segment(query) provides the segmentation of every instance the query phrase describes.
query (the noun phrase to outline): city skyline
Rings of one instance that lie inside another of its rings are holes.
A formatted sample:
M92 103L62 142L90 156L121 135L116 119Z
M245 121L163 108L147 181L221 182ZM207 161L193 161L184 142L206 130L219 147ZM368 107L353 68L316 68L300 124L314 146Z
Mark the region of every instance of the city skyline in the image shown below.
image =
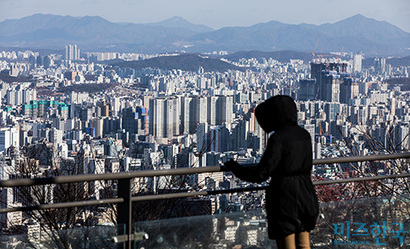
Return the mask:
M0 3L0 22L9 19L17 19L37 13L77 16L100 16L112 22L155 23L176 16L180 16L192 23L206 25L212 28L217 29L224 27L241 26L251 26L258 23L268 22L273 20L285 23L294 24L304 23L317 25L336 22L354 15L360 14L381 21L386 21L410 33L410 2L403 0L386 1L380 0L375 1L367 0L358 2L351 0L343 1L343 5L339 1L328 0L302 1L298 0L275 2L260 0L257 5L253 2L228 0L222 3L214 0L198 3L194 1L179 0L170 2L161 0L149 1L142 0L136 1L123 0L117 3L113 9L112 1L85 1L81 0L69 1L52 1L48 0L42 1L29 1L25 0L15 1L5 0Z
M4 50L0 52L0 183L15 182L42 177L51 181L40 187L0 188L0 223L2 236L0 247L48 246L55 248L78 248L82 247L115 248L115 242L125 227L127 235L132 233L131 224L150 224L151 220L186 217L191 225L193 216L210 217L198 242L180 229L188 226L173 221L171 233L161 227L161 234L135 226L134 231L142 231L149 235L148 239L135 242L150 248L169 248L172 241L177 247L194 247L200 245L216 248L237 244L245 248L256 245L262 248L266 243L266 217L245 214L266 207L265 194L260 191L242 191L266 186L241 181L225 169L214 171L214 167L233 159L242 164L255 165L262 159L267 143L281 134L269 137L259 124L254 110L261 102L278 95L287 95L296 100L298 125L309 133L312 159L336 160L331 165L317 160L311 172L323 215L311 243L327 248L345 242L329 235L335 232L335 224L351 219L374 225L373 213L382 224L407 224L407 204L409 164L407 160L397 160L397 154L407 159L410 145L410 66L406 61L388 57L365 59L362 53L334 53L332 58L311 54L305 59L295 58L296 52L286 59L276 60L273 53L247 53L247 57L232 57L219 61L233 66L220 71L209 69L209 60L216 64L217 59L202 55L195 65L184 57L183 64L191 64L192 68L183 68L175 63L169 68L150 66L136 67L124 62L115 67L106 62L113 59L136 60L174 57L174 54L152 54L105 52L82 52L84 47L76 43L68 43L62 55L51 50L44 53L28 50ZM399 244L409 244L404 236L386 236L382 242L392 248L398 248ZM377 156L386 160L387 155L394 160L355 163L350 160L352 156ZM155 202L143 202L144 198L171 197L176 195L186 197ZM83 175L91 180L60 185L56 179L83 179ZM230 220L217 218L235 211L238 218ZM181 177L174 174L175 170L195 173ZM183 233L183 240L165 239L165 233L174 238ZM364 242L370 243L379 238L362 236ZM128 198L127 211L121 206L122 198ZM354 181L368 180L368 188ZM400 234L406 233L408 229L400 225ZM342 205L356 203L354 209ZM31 211L40 205L42 210ZM349 157L345 164L339 161ZM272 171L273 180L278 171ZM327 185L331 180L338 184ZM127 174L127 179L117 176ZM113 198L119 202L111 205ZM94 231L101 236L92 236Z

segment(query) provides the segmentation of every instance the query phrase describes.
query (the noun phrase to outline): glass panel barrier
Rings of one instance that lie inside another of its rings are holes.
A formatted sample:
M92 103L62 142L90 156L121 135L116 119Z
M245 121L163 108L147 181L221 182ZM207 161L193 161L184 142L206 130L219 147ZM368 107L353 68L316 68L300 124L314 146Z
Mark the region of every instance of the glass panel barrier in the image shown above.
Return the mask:
M409 195L401 195L400 196L364 198L320 203L320 216L318 220L316 229L311 232L312 248L404 248L410 244L410 236ZM135 226L136 232L146 232L150 239L134 241L134 248L271 248L276 248L276 242L268 239L265 211L261 209L205 216L198 216L150 221L137 222Z
M145 231L149 236L149 240L137 241L134 242L135 248L233 248L240 245L244 246L257 245L261 248L271 248L272 241L268 240L267 236L265 214L263 210L259 209L252 211L231 213L214 215L198 216L151 221L137 222L135 225L137 231Z

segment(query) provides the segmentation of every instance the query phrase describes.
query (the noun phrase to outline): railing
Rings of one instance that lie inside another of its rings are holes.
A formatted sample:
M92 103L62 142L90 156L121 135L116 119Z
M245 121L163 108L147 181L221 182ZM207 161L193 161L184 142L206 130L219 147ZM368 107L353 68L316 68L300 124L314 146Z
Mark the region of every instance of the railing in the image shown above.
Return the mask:
M219 190L188 192L143 196L132 196L131 188L133 179L140 177L153 177L177 175L185 175L205 173L219 172L227 170L222 166L209 166L211 167L189 168L182 168L166 170L154 170L127 172L105 174L77 175L52 177L38 178L29 178L6 180L0 181L0 187L19 187L41 185L54 184L76 183L103 180L118 180L118 197L114 198L97 200L92 200L58 203L42 204L23 207L0 208L0 214L5 213L23 211L23 212L36 210L66 208L71 207L118 204L117 209L118 216L117 221L118 224L125 224L126 230L125 232L126 236L118 239L128 241L124 248L131 248L132 232L131 216L132 214L132 202L141 201L202 196L230 193L262 190L266 188L265 186ZM314 165L321 165L326 164L389 160L410 158L410 153L401 153L397 154L335 158L320 159L312 161ZM316 181L313 185L322 185L352 182L374 181L386 179L399 178L406 178L410 177L409 173L404 174L363 177L322 181Z

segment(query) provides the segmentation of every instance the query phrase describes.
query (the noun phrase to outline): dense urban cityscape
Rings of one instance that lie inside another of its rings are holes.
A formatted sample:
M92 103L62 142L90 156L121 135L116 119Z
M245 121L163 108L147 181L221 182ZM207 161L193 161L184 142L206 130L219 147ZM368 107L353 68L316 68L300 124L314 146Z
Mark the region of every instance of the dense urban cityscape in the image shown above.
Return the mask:
M312 61L292 59L285 63L269 58L244 58L237 61L223 60L241 69L222 72L207 71L201 66L195 72L178 69L167 70L152 68L139 69L122 67L115 64L113 59L136 60L181 55L175 54L154 54L81 52L77 45L66 45L64 55L54 54L41 55L31 51L4 51L0 52L1 90L2 106L0 124L1 180L24 177L37 177L78 174L101 174L114 172L201 167L219 165L232 157L243 163L258 163L266 145L267 137L256 121L253 111L256 105L272 96L280 94L292 96L297 102L299 124L311 133L315 159L354 155L384 154L409 150L410 95L408 91L400 90L402 86L389 83L390 78L408 78L408 66L393 66L387 63L385 58L375 58L372 66L365 68L361 65L365 55L339 52L328 58L312 53ZM183 190L208 190L252 186L248 183L238 181L230 172L218 172L177 179L173 177L141 178L134 180L133 194ZM210 214L224 213L234 210L252 210L263 205L263 195L259 192L204 197L195 212ZM357 176L369 176L401 173L404 169L381 163L375 168L353 168L348 165L317 165L313 172L313 178L325 180ZM35 203L51 203L60 200L55 188L48 186L41 198L32 193L17 192L10 189L2 189L2 207L12 207ZM113 223L108 214L113 211L109 209L85 210L76 215L76 223L95 224ZM38 227L21 212L0 215L4 234L17 226ZM115 183L94 182L82 187L82 195L92 199L107 198L107 188L115 189ZM339 200L353 195L353 189L331 200ZM227 53L220 51L200 56L206 58Z

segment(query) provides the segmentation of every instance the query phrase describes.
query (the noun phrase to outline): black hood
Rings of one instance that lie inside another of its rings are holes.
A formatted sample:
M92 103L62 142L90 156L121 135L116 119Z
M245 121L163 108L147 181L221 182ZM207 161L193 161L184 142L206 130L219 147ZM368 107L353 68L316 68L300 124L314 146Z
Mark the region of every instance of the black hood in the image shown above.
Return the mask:
M258 105L255 110L255 115L259 124L265 132L269 133L273 131L277 131L286 126L293 125L297 125L297 110L296 105L294 101L290 96L282 95L279 95L272 97Z

